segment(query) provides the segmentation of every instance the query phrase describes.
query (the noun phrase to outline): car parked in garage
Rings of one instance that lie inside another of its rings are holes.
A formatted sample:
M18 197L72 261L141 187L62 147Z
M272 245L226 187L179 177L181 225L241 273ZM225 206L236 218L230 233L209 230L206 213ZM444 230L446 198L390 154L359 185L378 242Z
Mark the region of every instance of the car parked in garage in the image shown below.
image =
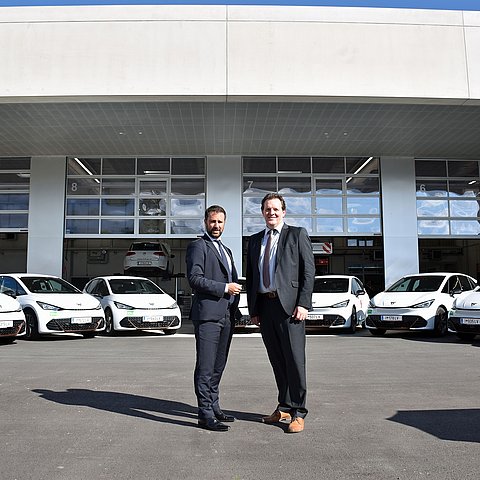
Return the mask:
M8 290L7 293L0 293L0 341L5 343L13 341L17 336L19 337L25 335L25 317L19 302L14 298L11 297L12 293Z
M449 318L448 323L449 329L453 331L460 339L469 340L473 339L476 335L480 335L480 287L477 287L476 289L470 292L466 292L458 296L455 300L449 313Z
M322 329L326 329L342 331L349 333L354 333L357 327L365 322L367 310L370 298L362 283L357 277L344 275L326 275L315 277L312 299L312 310L308 314L305 325L307 330Z
M174 335L181 326L181 312L176 301L153 282L146 278L131 276L105 276L92 279L84 288L84 292L92 295L99 300L105 312L106 323L105 334L112 335L120 331L149 330L161 330L167 335Z
M164 242L154 242L142 241L140 242L133 242L130 246L124 258L124 274L129 275L152 276L156 277L169 278L173 275L174 267L173 260L175 256L171 251L170 245Z
M238 282L242 287L242 291L239 296L239 300L238 309L235 316L235 331L239 332L244 331L259 331L259 327L251 322L251 320L248 309L247 296L245 288L246 279L243 277L239 277Z
M8 291L16 297L24 312L26 321L26 330L25 337L29 339L35 339L44 334L80 333L85 337L91 337L105 328L104 314L99 301L84 293L66 281L58 277L47 275L22 273L0 274L0 292Z
M472 291L476 286L476 280L470 276L459 273L424 273L404 276L383 292L379 293L371 299L366 322L366 326L373 335L383 335L388 330L430 331L437 336L444 336L448 331L448 312L451 308L456 297L463 292Z

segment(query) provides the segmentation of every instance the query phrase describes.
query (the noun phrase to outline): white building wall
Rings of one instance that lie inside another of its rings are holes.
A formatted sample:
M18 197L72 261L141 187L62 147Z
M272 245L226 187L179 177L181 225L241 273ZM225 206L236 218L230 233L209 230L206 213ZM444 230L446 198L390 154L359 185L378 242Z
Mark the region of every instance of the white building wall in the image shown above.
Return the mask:
M266 99L372 101L415 101L453 104L480 101L480 16L478 12L365 8L250 6L134 6L32 7L2 7L0 22L0 62L2 69L0 80L0 101L38 101L65 99L85 100L118 99L153 100L186 99L190 101Z
M222 241L232 250L238 274L242 275L242 185L241 156L207 156L207 171L206 182L207 186L206 203L206 208L213 204L221 205L227 211L227 218L224 232L222 235Z
M418 244L415 181L415 166L413 158L397 157L381 157L381 180L384 254L385 276L385 287L387 287L404 275L419 272Z
M31 157L28 237L27 258L27 271L33 273L41 273L62 276L63 270L64 207L65 203L65 187L66 157Z

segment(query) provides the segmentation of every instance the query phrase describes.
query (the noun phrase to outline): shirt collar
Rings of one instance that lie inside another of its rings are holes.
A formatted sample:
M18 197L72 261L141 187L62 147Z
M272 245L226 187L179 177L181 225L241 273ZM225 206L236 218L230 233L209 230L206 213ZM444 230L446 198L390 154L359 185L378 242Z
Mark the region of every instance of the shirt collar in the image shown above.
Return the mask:
M281 222L281 223L274 228L275 229L269 229L267 226L265 230L265 235L267 235L269 230L274 230L278 232L276 233L280 233L284 225L284 222Z

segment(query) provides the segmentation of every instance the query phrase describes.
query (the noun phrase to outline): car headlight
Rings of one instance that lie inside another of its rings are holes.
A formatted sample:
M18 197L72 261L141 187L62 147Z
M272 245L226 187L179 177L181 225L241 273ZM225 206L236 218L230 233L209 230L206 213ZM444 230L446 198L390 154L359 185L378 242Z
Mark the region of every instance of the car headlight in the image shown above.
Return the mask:
M174 309L178 307L178 306L177 302L174 302L174 303L166 308L170 309Z
M434 299L426 301L414 305L410 308L427 308L431 306L433 304L434 300Z
M332 308L342 308L348 306L350 300L347 299L347 300L337 303L333 305L332 304Z
M455 299L452 305L451 310L456 310L457 306L456 308L456 301Z
M118 308L120 309L124 309L133 310L134 308L134 307L124 304L120 302L114 301L114 305Z
M43 310L58 311L62 310L62 308L46 303L38 301L36 302Z
M101 303L99 302L97 306L96 305L95 310L98 310L102 309Z

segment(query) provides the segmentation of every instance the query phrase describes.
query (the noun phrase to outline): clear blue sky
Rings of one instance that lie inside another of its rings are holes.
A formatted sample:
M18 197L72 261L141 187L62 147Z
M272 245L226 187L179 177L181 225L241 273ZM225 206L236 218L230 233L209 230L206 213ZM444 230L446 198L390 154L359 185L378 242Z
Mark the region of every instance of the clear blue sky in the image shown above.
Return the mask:
M0 0L0 6L16 6L89 5L141 5L170 4L207 5L293 5L342 6L371 7L405 8L430 9L459 10L480 10L480 0L357 0L343 1L339 0L335 1L321 0L232 0L228 1L214 0L118 0Z

